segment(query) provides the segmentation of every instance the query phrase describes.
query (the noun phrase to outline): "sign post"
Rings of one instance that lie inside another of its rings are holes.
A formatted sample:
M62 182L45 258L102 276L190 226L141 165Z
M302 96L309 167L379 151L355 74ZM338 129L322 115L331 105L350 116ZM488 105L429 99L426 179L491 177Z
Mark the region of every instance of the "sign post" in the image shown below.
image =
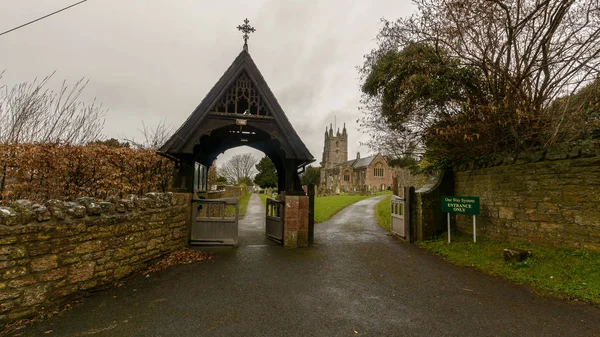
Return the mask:
M476 242L476 215L473 215L473 241Z
M450 230L450 213L461 214L473 215L473 241L476 242L476 215L480 214L480 197L462 196L442 196L441 201L441 211L447 213L448 233L448 243L452 242L451 241Z
M448 243L452 242L451 241L451 236L450 232L451 228L450 221L451 223L450 214L451 213L447 213L447 229Z

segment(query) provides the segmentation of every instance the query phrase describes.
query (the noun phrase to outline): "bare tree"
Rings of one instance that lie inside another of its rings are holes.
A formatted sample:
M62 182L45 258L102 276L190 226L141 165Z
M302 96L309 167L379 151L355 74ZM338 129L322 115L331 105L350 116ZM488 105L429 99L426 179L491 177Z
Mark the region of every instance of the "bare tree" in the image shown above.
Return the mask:
M39 81L35 79L32 83L24 82L11 87L4 85L0 85L0 144L8 145L30 143L73 144L82 145L99 139L104 125L105 110L95 100L91 103L83 103L79 99L89 81L82 78L71 87L64 80L59 91L56 92L46 88L49 80L53 77L54 73ZM5 188L8 169L7 159L0 164L0 194ZM3 155L10 158L15 156L14 150L9 147ZM5 73L1 72L0 80Z
M451 62L458 62L458 69L472 69L478 74L477 85L483 94L477 102L466 92L462 101L448 100L447 106L455 109L441 119L437 119L423 125L430 127L427 133L430 141L447 144L446 149L478 149L473 154L484 155L509 149L519 150L531 146L547 146L554 142L568 140L590 134L588 129L597 127L597 123L581 110L554 109L552 104L563 97L568 97L599 76L600 68L600 8L598 0L413 0L418 10L413 16L392 22L386 20L378 37L378 47L367 56L360 71L364 79L370 75L375 66L391 50L402 50L417 43L432 48ZM402 120L399 124L409 130L413 121ZM394 74L381 74L384 80L390 79ZM378 111L370 111L367 106L367 113L376 115ZM424 80L435 81L435 76ZM399 104L390 104L395 109ZM462 157L470 153L459 153ZM376 100L381 97L369 97Z
M248 153L244 154L239 154L234 156L226 163L221 166L218 173L221 176L225 177L230 183L238 184L244 180L252 179L252 178L257 172L255 168L258 161L258 159Z
M369 140L360 143L390 158L402 158L411 157L416 159L421 157L425 151L425 147L421 139L420 134L423 128L412 127L400 129L395 129L389 126L381 112L381 103L379 99L370 99L364 98L361 102L360 110L363 110L363 117L358 120L360 130L370 135Z
M104 123L105 110L95 100L91 103L84 103L79 100L89 81L82 78L71 87L64 80L60 89L56 92L46 88L49 80L53 77L54 73L40 81L36 79L32 83L25 82L9 87L5 85L0 87L0 143L8 144L27 143L85 144L100 138Z
M134 139L124 138L125 141L132 145L133 148L149 150L158 150L162 145L166 143L173 133L173 129L171 125L167 125L165 118L159 122L155 128L151 128L146 125L142 119L142 128L137 130L142 134L142 141L137 141Z
M425 42L444 47L466 64L475 65L483 71L490 91L493 95L505 97L510 92L526 98L539 107L545 107L555 98L576 91L581 85L595 78L598 73L600 64L600 8L597 0L519 0L515 1L497 0L414 0L420 9L419 13L407 19L401 19L393 23L387 22L379 37L386 41L381 47L403 46L413 42Z

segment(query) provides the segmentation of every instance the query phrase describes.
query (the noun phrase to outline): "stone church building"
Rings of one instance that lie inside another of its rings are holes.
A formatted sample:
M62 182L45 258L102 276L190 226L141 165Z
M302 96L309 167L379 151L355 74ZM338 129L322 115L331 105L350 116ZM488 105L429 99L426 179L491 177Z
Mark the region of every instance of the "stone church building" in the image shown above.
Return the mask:
M363 158L360 157L360 153L357 154L355 159L348 160L348 135L344 124L341 134L339 128L334 136L333 128L330 124L330 128L326 128L323 155L320 173L320 192L329 194L334 193L362 191L379 191L391 188L393 172L382 155L378 154Z

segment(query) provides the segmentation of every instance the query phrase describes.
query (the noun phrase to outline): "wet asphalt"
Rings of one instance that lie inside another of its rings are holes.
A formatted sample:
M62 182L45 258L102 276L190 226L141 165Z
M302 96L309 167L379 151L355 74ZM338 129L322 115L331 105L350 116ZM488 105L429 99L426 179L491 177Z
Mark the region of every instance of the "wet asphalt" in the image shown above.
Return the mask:
M478 272L471 268L457 267L412 245L397 242L374 223L374 206L380 197L365 200L343 210L328 222L316 225L316 244L309 249L287 250L264 239L264 210L256 194L251 199L247 215L240 223L240 245L236 248L210 248L216 255L214 260L197 264L177 266L148 276L136 275L128 278L123 286L98 292L85 299L81 305L60 315L35 324L19 332L23 336L337 336L600 336L600 308L536 296L526 288Z

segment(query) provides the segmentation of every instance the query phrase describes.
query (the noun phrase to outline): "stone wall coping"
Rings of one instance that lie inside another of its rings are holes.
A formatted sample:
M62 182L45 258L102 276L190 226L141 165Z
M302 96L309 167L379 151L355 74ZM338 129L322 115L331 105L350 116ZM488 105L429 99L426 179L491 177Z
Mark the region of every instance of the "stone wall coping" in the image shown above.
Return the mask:
M435 191L439 186L443 180L444 176L444 172L442 171L435 174L431 174L428 178L426 183L420 188L416 191L414 193L425 194Z
M546 161L551 161L566 160L580 158L586 158L600 156L600 140L587 140L573 143L561 143L553 144L546 148L538 147L523 151L517 154L509 154L499 155L492 159L482 162L476 162L474 161L454 167L454 172L461 172L500 166L524 164Z
M103 201L98 201L92 197L83 197L73 201L65 201L53 199L49 200L42 204L23 199L14 201L8 206L0 206L0 228L14 228L18 226L31 225L46 223L52 220L57 221L65 221L77 219L111 216L134 212L165 209L187 202L172 192L161 193L155 192L150 192L141 197L134 195L121 199L115 196L108 197Z

